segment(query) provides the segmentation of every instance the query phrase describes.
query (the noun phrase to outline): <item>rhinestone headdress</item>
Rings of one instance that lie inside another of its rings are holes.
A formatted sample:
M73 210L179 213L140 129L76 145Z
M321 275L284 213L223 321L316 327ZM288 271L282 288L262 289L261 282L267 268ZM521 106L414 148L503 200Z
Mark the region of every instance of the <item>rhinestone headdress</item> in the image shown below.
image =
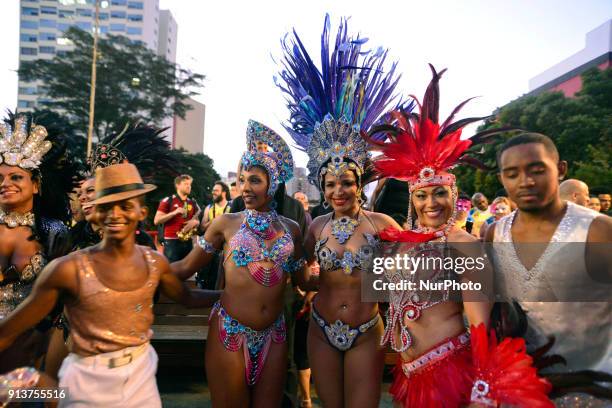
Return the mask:
M4 163L11 166L17 166L27 170L38 169L41 164L42 157L51 149L52 145L50 141L46 140L47 134L45 127L37 125L32 127L28 136L27 129L27 118L24 116L18 116L15 120L14 131L8 123L0 123L0 164Z
M310 182L318 186L320 177L329 172L337 176L349 169L355 170L360 180L369 158L367 144L360 135L360 131L368 130L390 106L395 97L393 93L399 78L395 73L396 63L392 64L387 73L383 73L383 66L388 52L380 48L373 50L363 50L368 38L349 37L346 18L341 22L333 48L330 54L330 17L326 15L321 41L321 70L316 66L294 29L291 41L283 40L283 68L275 82L285 95L291 118L285 127L300 149L309 155L308 168Z
M289 181L293 176L293 168L294 164L291 152L288 146L282 138L275 131L260 123L253 120L249 120L247 128L247 150L243 155L241 159L242 168L247 169L254 166L261 166L265 168L269 176L270 182L268 189L268 195L272 197L278 188L279 184ZM264 144L273 151L258 151L258 144Z

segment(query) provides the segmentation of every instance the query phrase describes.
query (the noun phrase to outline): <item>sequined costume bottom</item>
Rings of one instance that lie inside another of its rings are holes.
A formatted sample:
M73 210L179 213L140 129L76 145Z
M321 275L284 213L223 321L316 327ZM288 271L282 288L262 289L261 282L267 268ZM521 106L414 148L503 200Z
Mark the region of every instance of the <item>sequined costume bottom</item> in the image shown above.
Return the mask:
M435 407L456 408L469 405L472 383L472 360L469 336L466 332L445 340L413 360L408 362L400 360L393 370L393 381L389 391L395 402L406 408Z
M251 386L255 385L258 381L261 375L269 350L272 341L277 344L285 342L287 333L285 321L282 313L273 324L267 328L262 330L256 330L244 325L237 320L231 317L218 300L213 307L210 318L217 313L218 319L219 338L226 350L234 352L239 351L241 347L243 348L245 363L245 372L247 384Z
M343 352L348 350L351 348L358 336L366 332L377 324L380 319L380 315L377 313L373 318L357 327L353 328L338 319L333 323L329 324L320 316L313 304L312 315L314 321L318 324L325 335L330 345L338 350Z

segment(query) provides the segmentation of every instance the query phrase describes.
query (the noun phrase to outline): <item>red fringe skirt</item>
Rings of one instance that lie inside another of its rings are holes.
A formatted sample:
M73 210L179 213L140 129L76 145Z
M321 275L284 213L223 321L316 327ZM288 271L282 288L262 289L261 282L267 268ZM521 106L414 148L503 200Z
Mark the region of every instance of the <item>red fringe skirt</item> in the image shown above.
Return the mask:
M469 336L466 332L445 340L414 360L408 362L400 361L393 370L393 382L389 390L395 401L405 408L426 408L433 407L456 408L469 404L472 384L472 360Z

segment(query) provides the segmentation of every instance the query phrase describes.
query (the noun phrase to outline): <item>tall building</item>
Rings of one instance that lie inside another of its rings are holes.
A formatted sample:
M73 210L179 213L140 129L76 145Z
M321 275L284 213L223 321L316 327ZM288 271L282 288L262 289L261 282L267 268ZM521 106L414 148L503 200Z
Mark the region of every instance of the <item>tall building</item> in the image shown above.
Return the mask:
M529 80L529 91L528 95L537 95L543 92L550 91L562 91L567 97L571 97L582 88L581 74L592 67L597 67L600 69L605 69L612 66L612 20L609 20L586 34L585 48L576 53Z
M185 119L175 116L173 131L173 137L172 144L173 148L183 148L190 153L203 153L204 137L205 113L205 105L190 98L186 99L187 104L191 105L192 109L186 112Z

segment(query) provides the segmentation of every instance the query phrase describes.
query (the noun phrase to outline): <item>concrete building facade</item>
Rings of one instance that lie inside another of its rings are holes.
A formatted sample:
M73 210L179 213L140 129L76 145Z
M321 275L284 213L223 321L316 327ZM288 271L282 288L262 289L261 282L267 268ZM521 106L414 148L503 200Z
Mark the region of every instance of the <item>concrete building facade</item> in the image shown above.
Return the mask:
M204 137L205 115L205 105L190 98L185 102L193 107L187 112L185 118L175 117L173 132L173 139L172 144L174 148L183 148L191 153L203 153Z
M561 91L568 97L573 97L582 87L581 74L592 67L597 67L600 69L605 69L612 66L612 18L586 34L585 48L529 80L529 95L537 95L543 92L550 91Z

